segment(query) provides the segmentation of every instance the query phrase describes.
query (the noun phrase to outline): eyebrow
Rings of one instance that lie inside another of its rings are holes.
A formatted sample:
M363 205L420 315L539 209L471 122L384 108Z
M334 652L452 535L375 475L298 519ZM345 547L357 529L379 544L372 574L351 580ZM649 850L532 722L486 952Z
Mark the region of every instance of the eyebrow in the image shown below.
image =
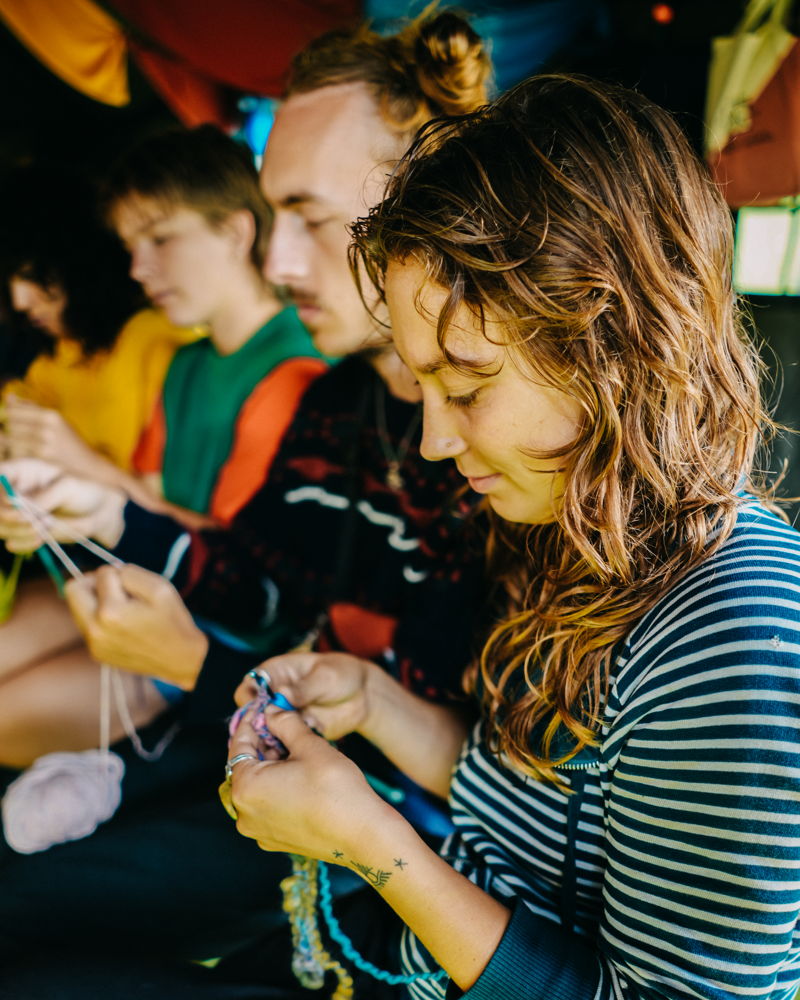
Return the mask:
M490 361L482 363L476 359L461 358L454 355L452 363L443 357L439 357L421 366L419 370L420 374L431 375L435 375L445 369L457 369L461 366L466 369L474 371L477 374L490 374L489 370L492 365Z
M168 212L155 218L149 219L137 227L128 237L132 239L140 236L146 233L153 228L169 218ZM120 237L123 243L127 245L127 241Z
M286 208L293 208L308 203L315 203L319 204L325 202L322 198L309 192L300 192L300 193L288 195L279 202L280 206Z

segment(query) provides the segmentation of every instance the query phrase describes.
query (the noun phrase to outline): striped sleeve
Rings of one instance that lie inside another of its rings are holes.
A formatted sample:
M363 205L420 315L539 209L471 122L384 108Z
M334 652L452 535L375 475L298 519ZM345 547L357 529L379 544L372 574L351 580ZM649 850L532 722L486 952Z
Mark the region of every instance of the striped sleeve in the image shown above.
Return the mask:
M793 995L798 977L798 916L800 912L800 555L796 533L763 516L726 545L637 628L621 664L609 710L609 730L604 744L607 860L600 939L601 952L614 974L606 979L609 995L717 998L770 998Z
M754 505L743 512L734 532L719 551L677 585L636 625L615 663L596 765L586 771L584 794L566 795L561 805L552 786L522 780L476 743L463 755L450 798L463 843L459 855L479 869L473 879L515 908L507 932L478 981L465 993L426 982L411 987L415 1000L462 996L478 1000L792 1000L800 981L800 534ZM409 954L414 939L405 942L407 968L429 965ZM510 796L521 804L512 823L509 818ZM580 820L570 833L569 815L574 805ZM566 874L572 862L577 870L572 890Z

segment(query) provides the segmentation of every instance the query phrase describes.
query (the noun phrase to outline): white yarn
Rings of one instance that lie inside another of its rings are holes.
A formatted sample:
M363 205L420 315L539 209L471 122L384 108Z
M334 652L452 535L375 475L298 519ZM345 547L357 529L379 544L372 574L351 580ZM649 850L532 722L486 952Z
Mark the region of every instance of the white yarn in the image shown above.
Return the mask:
M56 752L43 755L9 785L2 800L2 818L6 841L18 853L29 854L44 850L54 845L86 837L114 814L121 801L121 782L124 772L124 763L118 755L105 750L91 749L80 752Z
M139 756L146 760L155 761L159 759L177 731L177 723L166 733L152 751L145 750L137 734L126 703L123 683L118 673L106 664L100 664L100 748L76 752L54 752L42 756L7 787L0 808L5 837L9 846L18 853L29 854L48 849L54 845L84 838L94 832L100 824L111 818L121 803L121 784L125 769L124 760L109 750L111 714L111 688L113 683L117 708L125 730ZM16 507L24 511L43 536L44 541L74 579L82 576L82 572L48 531L42 510L6 486ZM73 539L114 565L123 565L119 560L83 536L76 535Z

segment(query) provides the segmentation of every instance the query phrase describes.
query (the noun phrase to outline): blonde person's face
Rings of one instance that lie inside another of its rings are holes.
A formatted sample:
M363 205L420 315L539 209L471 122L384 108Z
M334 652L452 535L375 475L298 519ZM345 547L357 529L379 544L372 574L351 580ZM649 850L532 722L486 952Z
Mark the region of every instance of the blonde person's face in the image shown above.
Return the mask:
M43 286L18 274L9 280L9 291L11 303L14 310L24 314L29 323L54 337L62 337L68 334L63 322L63 318L67 303L66 293L59 285Z
M390 263L386 278L386 294L396 348L420 384L424 407L422 453L429 460L453 459L473 490L484 495L495 512L510 522L537 524L553 521L564 487L562 460L531 457L530 451L542 452L564 447L575 440L581 424L581 406L564 391L536 383L531 375L520 370L508 348L492 341L503 341L501 324L487 322L485 335L476 316L465 306L459 308L447 338L448 351L478 368L478 372L464 372L452 367L444 358L437 342L436 322L447 292L426 282L424 272L418 265Z
M184 207L172 208L156 200L134 196L123 200L114 208L113 219L115 230L131 255L130 275L140 283L153 305L163 310L172 322L179 326L214 325L215 316L223 311L234 297L251 270L248 256L242 252L232 230L225 226L212 227L198 211Z
M318 349L329 356L340 356L385 343L387 335L369 315L361 301L348 264L349 233L346 227L380 200L388 171L402 151L382 120L373 99L362 83L331 86L290 97L279 110L264 153L260 187L275 213L265 275L272 283L286 287L297 305L301 320L308 327Z

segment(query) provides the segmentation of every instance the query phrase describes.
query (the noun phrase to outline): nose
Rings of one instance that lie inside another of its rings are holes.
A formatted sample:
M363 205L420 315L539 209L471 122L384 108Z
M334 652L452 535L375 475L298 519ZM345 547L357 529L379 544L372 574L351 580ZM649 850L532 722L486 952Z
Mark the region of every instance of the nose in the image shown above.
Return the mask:
M137 245L130 249L130 264L129 273L134 280L142 283L149 277L152 270L151 261L151 256L145 247Z
M9 289L11 304L13 309L18 312L25 312L31 307L32 301L32 288L29 282L12 277L9 283Z
M301 221L293 213L276 211L265 263L265 278L274 285L305 286L309 274L309 249L303 237Z
M423 404L423 429L420 452L424 458L430 461L437 461L456 457L466 451L467 445L460 432L454 415L446 411L443 405L425 400Z

